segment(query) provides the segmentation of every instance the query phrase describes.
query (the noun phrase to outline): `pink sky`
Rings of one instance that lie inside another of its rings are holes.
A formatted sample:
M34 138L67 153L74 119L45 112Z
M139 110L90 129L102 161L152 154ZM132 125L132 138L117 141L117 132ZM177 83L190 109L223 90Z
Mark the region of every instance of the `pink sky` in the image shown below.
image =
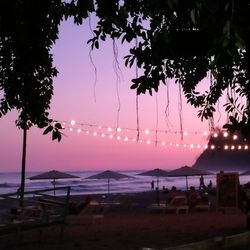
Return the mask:
M92 36L87 23L80 27L74 26L69 20L61 26L59 39L53 49L54 63L60 73L54 81L54 94L50 112L52 118L69 123L72 119L79 123L98 125L115 128L117 125L122 128L129 128L136 129L136 115L135 90L130 90L131 80L135 75L135 68L129 69L124 68L122 58L127 53L125 47L119 46L118 52L121 71L120 75L120 82L117 83L117 78L114 68L114 56L111 42L101 44L100 49L91 53L97 72L97 81L95 86L95 72L89 56L89 46L85 43ZM84 128L76 125L71 133L67 127L64 132L65 136L60 143L51 140L49 136L42 135L43 131L33 128L28 132L27 151L27 171L44 171L53 169L73 171L78 170L102 170L106 169L119 170L133 169L174 168L184 165L192 165L203 150L203 148L190 149L190 143L205 145L207 139L199 132L208 131L208 122L201 122L197 115L197 110L186 104L183 96L183 130L198 133L185 136L183 142L179 133L158 133L158 141L163 141L183 144L181 147L154 145L154 143L147 145L146 140L154 140L156 135L153 131L147 136L141 133L142 144L124 140L125 136L135 137L135 132L122 132L122 140L105 137L89 135L83 132L78 134L75 129ZM139 113L140 129L156 129L158 119L158 130L180 131L180 126L178 112L178 87L171 81L170 90L170 113L168 120L171 125L167 126L164 112L167 101L166 95L167 91L165 85L161 87L156 99L156 93L152 96L146 95L139 96ZM0 171L19 171L21 166L22 138L22 131L15 127L16 112L14 111L0 119L1 139L0 147L1 165ZM118 102L117 86L119 94L120 104L119 123L117 119ZM218 122L218 116L215 120L216 125L220 126L225 122L222 117ZM102 129L97 132L108 134L107 130ZM209 82L205 79L204 86ZM187 149L182 146L187 143ZM221 103L221 112L224 110ZM157 109L156 100L159 104Z

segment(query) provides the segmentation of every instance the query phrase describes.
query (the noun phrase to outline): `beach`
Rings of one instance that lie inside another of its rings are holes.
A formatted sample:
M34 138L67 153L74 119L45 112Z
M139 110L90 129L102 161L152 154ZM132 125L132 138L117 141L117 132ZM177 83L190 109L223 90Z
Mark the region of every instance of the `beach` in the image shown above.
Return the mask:
M102 212L104 216L102 220L84 224L68 223L63 226L63 232L61 227L55 226L39 229L34 229L14 235L17 240L15 242L8 240L14 237L10 235L1 236L1 249L48 249L65 249L103 250L112 249L116 250L155 249L162 249L205 240L243 233L247 231L246 216L241 210L225 212L217 211L214 203L209 211L205 210L177 214L173 212L163 213L160 211L152 211L147 208L150 203L154 202L155 196L155 192L145 192L136 194L127 194L132 200L129 206L112 205L108 207ZM75 201L81 201L85 196L75 196L71 198ZM92 200L104 199L99 195L93 195ZM115 199L115 196L111 198Z

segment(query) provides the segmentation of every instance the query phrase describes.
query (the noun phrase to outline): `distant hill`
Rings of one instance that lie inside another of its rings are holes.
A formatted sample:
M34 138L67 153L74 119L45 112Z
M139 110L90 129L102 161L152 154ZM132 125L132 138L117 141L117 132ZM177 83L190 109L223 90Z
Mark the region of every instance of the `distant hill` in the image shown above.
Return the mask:
M228 171L232 170L243 171L250 170L250 146L247 150L244 148L247 144L246 140L239 135L231 135L225 136L222 131L218 131L216 137L210 136L208 144L208 148L200 155L193 166L194 168L204 169L212 171L217 171L221 170ZM214 146L214 149L211 149L212 145Z

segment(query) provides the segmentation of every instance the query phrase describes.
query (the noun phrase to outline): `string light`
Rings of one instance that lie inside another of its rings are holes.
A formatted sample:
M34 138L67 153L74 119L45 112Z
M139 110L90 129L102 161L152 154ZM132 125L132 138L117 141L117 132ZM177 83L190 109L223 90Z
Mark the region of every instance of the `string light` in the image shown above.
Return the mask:
M223 135L225 137L229 136L228 135L228 132L224 132Z
M237 135L233 135L233 140L237 140L238 138L238 136Z
M164 146L168 145L171 146L186 148L195 149L201 149L201 148L214 150L215 149L224 148L224 150L249 150L249 144L241 145L229 145L227 144L223 146L219 145L218 146L214 145L204 145L192 143L182 143L163 140L157 139L157 141L146 138L141 138L139 140L133 137L129 137L128 135L123 135L126 133L128 134L134 131L138 132L137 130L126 128L119 128L121 127L116 128L108 127L99 125L99 126L92 124L77 124L73 119L68 125L69 131L75 131L79 133L83 131L87 134L92 134L93 136L108 137L111 139L115 136L116 140L130 141L149 144L155 143L155 145ZM226 132L219 133L215 132L210 135L213 137L219 137L220 134L224 137L229 137L230 133ZM148 137L150 133L150 129L143 130L145 135L144 137ZM233 134L231 138L235 140L239 139L237 134ZM186 136L191 133L186 131L182 134ZM76 128L70 127L75 125L83 127L81 128ZM113 131L119 132L119 135L112 134L112 130ZM202 134L205 135L209 135L205 130ZM63 122L66 130L67 128L67 123ZM165 136L169 131L164 130ZM88 126L90 129L86 130L84 127ZM196 136L200 132L195 132ZM94 131L98 129L99 132ZM106 129L106 134L105 132Z
M70 123L72 126L76 124L77 123L73 120L72 119Z

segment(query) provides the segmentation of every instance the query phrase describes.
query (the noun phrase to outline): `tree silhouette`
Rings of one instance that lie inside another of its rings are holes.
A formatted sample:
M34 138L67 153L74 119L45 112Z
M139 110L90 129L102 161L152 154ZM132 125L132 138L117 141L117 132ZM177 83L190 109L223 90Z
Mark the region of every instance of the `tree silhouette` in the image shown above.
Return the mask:
M125 64L129 67L135 64L138 68L142 69L142 74L132 81L131 89L136 89L137 94L156 91L161 83L166 84L166 78L172 78L181 86L188 103L199 109L198 116L205 120L212 117L215 110L215 106L226 90L228 99L224 110L229 113L231 117L230 123L224 127L230 130L239 130L247 136L250 130L249 109L250 91L249 76L250 58L249 54L250 40L250 21L249 17L250 7L247 1L212 0L197 0L193 1L177 0L164 1L160 0L108 0L74 0L65 2L61 0L39 0L35 1L27 0L5 0L0 2L0 66L1 70L0 81L0 88L5 93L0 103L0 116L4 115L11 109L16 109L20 111L17 125L24 124L27 120L41 128L52 125L48 112L53 92L53 79L58 71L52 66L53 58L50 52L51 45L57 40L59 22L73 16L76 25L81 24L90 14L95 15L98 21L94 31L94 36L89 41L92 48L99 48L99 43L108 39L119 39L122 43L126 42L131 44L130 54L125 57ZM210 84L204 93L197 90L200 82L209 75L211 76ZM58 128L52 126L45 132L54 131L54 139L59 139Z

